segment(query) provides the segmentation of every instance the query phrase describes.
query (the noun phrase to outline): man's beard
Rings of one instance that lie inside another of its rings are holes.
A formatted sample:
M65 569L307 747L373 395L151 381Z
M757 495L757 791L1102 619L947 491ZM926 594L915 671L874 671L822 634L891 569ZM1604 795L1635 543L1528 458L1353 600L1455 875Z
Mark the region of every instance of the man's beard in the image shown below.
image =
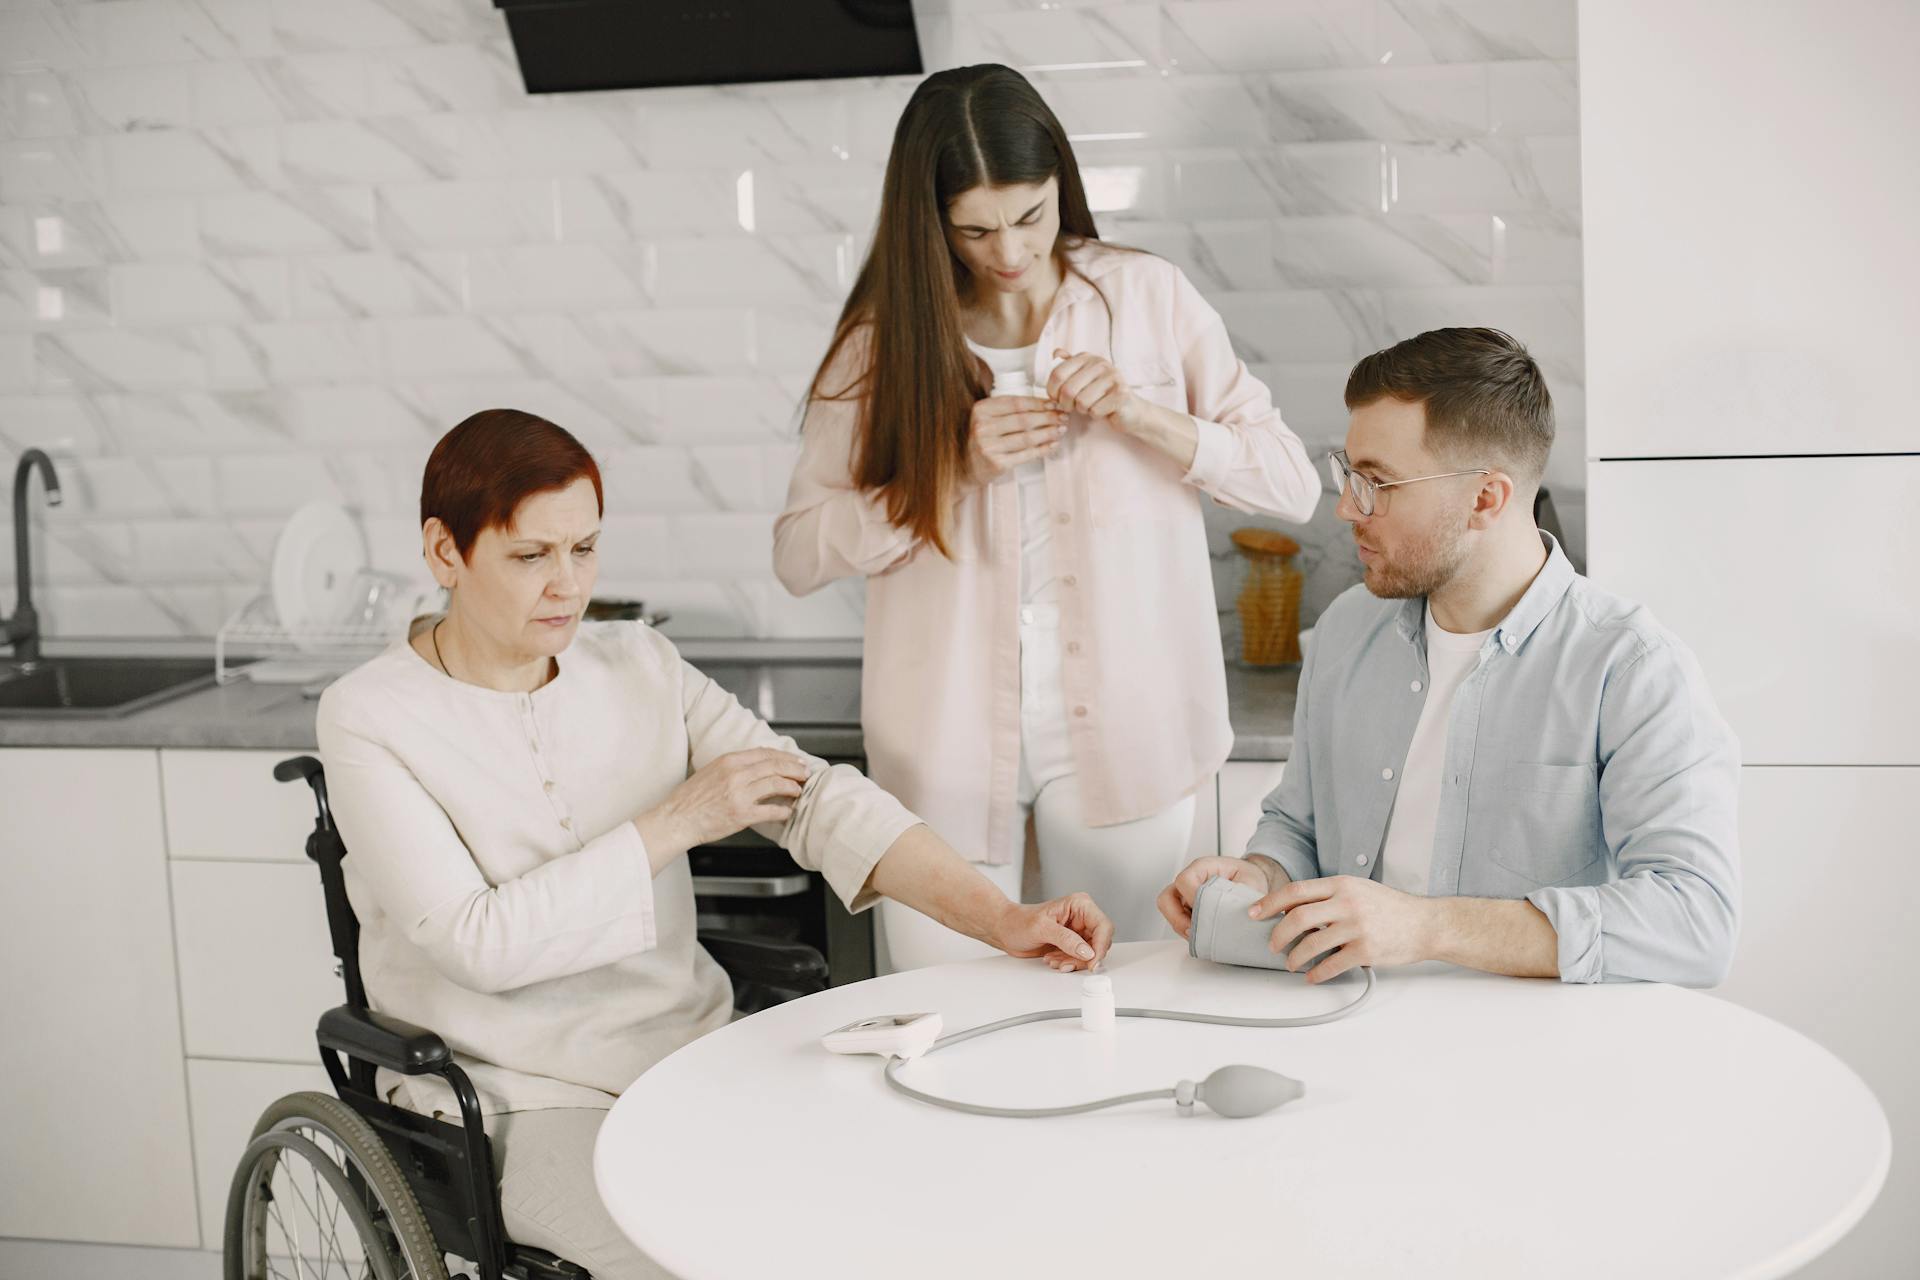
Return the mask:
M1364 583L1371 593L1382 599L1403 599L1431 595L1455 576L1466 557L1466 529L1457 526L1436 532L1426 539L1406 544L1391 558L1383 556L1372 565L1364 567Z

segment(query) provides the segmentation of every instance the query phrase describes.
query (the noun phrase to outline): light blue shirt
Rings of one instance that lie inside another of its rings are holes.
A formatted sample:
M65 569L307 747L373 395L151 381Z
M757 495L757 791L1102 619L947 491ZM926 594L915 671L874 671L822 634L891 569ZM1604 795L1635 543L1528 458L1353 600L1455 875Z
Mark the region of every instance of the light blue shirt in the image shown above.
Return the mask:
M1605 592L1575 572L1556 542L1546 534L1549 558L1526 593L1490 635L1450 709L1428 894L1528 900L1557 930L1559 976L1569 982L1644 980L1708 987L1722 981L1731 963L1738 929L1739 869L1737 838L1738 743L1715 707L1693 655L1642 607ZM1425 597L1382 601L1359 585L1342 594L1319 619L1300 679L1292 754L1246 851L1274 858L1295 881L1340 873L1377 879L1388 820L1429 681L1425 640Z

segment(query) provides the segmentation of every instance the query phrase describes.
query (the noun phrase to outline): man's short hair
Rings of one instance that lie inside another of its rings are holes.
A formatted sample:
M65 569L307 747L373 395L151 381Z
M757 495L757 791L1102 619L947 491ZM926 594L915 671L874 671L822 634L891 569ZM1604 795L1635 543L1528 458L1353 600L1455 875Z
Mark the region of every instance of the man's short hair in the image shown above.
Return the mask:
M1554 437L1554 418L1551 397L1539 367L1521 343L1502 331L1488 328L1443 328L1426 332L1363 358L1352 370L1345 391L1345 404L1350 411L1387 397L1424 404L1428 449L1449 463L1465 467L1495 466L1511 475L1522 488L1539 484Z

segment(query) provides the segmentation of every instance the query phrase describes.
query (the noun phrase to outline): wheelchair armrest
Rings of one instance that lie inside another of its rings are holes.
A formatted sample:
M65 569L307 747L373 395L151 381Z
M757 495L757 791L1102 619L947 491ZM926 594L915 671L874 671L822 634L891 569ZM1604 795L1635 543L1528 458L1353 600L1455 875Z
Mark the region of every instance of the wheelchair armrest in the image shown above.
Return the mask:
M410 1075L443 1072L452 1062L450 1052L440 1036L389 1015L342 1005L327 1011L320 1018L317 1035L321 1046L374 1065Z
M780 987L824 986L828 973L826 961L817 949L801 943L714 932L699 934L698 940L736 983L753 982Z

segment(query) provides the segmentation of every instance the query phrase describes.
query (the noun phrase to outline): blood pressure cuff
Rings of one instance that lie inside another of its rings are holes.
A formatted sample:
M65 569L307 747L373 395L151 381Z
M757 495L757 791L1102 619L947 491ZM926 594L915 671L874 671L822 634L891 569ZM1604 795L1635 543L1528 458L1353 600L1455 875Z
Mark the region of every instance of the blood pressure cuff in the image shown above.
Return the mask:
M1269 948L1269 939L1285 913L1261 920L1250 919L1247 912L1263 896L1248 886L1217 876L1207 879L1196 896L1192 910L1192 922L1189 933L1189 953L1196 958L1229 965L1285 970L1288 953L1274 953Z

